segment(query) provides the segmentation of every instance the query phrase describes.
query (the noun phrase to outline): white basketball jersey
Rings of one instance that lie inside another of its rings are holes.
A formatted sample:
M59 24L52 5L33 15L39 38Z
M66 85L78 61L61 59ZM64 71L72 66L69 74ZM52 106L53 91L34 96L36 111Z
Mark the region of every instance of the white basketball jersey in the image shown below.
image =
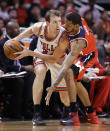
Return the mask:
M37 48L36 47L35 52L37 52L45 54L53 54L53 53L55 49L58 45L61 37L62 35L65 31L66 30L62 27L60 27L60 29L59 33L55 39L50 41L46 39L45 35L46 23L47 22L44 22L41 28L38 39ZM59 63L49 63L45 61L42 60L42 59L34 57L34 65L43 64L45 64L47 68L47 70L50 69L51 73L51 79L52 77L51 81L53 82L56 78L57 75L59 71L62 67ZM66 87L66 84L64 79L64 77L58 86L59 87ZM61 60L61 62L63 58L64 60L64 57L62 57L59 61Z
M63 27L60 27L60 31L56 38L54 40L50 40L50 41L46 39L45 35L46 23L47 22L44 22L41 28L40 33L38 38L37 49L38 51L44 54L52 54L57 46L62 35L65 30Z

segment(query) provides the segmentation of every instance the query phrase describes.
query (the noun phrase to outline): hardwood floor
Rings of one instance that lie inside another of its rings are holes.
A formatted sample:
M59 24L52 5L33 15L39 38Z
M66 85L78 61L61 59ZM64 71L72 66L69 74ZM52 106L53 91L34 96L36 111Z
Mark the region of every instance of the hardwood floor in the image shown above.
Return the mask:
M0 131L110 131L110 118L108 119L100 119L106 123L104 125L100 125L85 123L81 123L81 125L79 126L64 126L58 125L58 120L46 120L46 124L48 125L44 126L33 126L31 121L14 121L4 122L0 122Z

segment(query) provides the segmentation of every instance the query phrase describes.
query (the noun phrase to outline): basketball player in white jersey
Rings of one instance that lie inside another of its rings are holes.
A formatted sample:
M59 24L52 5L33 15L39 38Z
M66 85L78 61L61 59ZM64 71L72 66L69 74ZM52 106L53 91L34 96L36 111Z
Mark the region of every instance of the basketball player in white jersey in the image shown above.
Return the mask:
M64 59L65 55L65 52L69 44L69 40L65 30L62 26L61 28L61 19L59 11L55 10L51 10L47 12L45 17L46 21L47 22L41 22L37 23L32 26L28 28L14 39L18 41L33 34L36 34L38 37L38 41L37 48L34 53L33 51L28 52L30 56L35 56L36 52L40 52L38 56L42 59L36 58L34 58L34 71L36 76L33 85L33 92L34 110L34 116L32 121L34 125L45 125L45 123L42 119L40 112L41 108L40 109L40 104L42 96L43 86L43 82L45 78L47 70L50 69L52 74L52 82L55 78L53 77L57 77L54 75L58 73L58 69L60 69L62 61L61 59ZM59 85L60 87L64 86L66 87L65 81L63 80ZM45 55L41 55L40 57L40 53ZM28 55L27 53L26 56ZM21 56L22 58L22 55ZM24 55L23 56L24 58Z

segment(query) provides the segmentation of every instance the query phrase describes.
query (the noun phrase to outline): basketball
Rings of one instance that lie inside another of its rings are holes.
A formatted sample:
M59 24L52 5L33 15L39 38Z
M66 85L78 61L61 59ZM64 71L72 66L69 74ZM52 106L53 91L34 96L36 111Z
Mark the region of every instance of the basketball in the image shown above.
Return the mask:
M4 52L5 56L12 60L15 60L16 57L20 55L14 54L15 53L23 50L23 47L22 47L20 42L15 40L8 40L10 41L6 41L4 45Z

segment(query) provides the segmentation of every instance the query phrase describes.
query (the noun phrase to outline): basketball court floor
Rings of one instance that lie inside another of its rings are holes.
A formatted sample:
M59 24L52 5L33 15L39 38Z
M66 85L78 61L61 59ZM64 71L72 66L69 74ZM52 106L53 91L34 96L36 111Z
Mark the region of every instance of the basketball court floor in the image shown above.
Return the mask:
M105 124L104 125L100 125L85 123L81 123L81 125L79 126L64 126L58 125L58 120L46 120L46 124L48 125L44 126L33 126L31 121L16 121L4 122L0 122L0 131L110 131L110 118L108 119L109 118L105 119L106 118L100 120L105 122Z

